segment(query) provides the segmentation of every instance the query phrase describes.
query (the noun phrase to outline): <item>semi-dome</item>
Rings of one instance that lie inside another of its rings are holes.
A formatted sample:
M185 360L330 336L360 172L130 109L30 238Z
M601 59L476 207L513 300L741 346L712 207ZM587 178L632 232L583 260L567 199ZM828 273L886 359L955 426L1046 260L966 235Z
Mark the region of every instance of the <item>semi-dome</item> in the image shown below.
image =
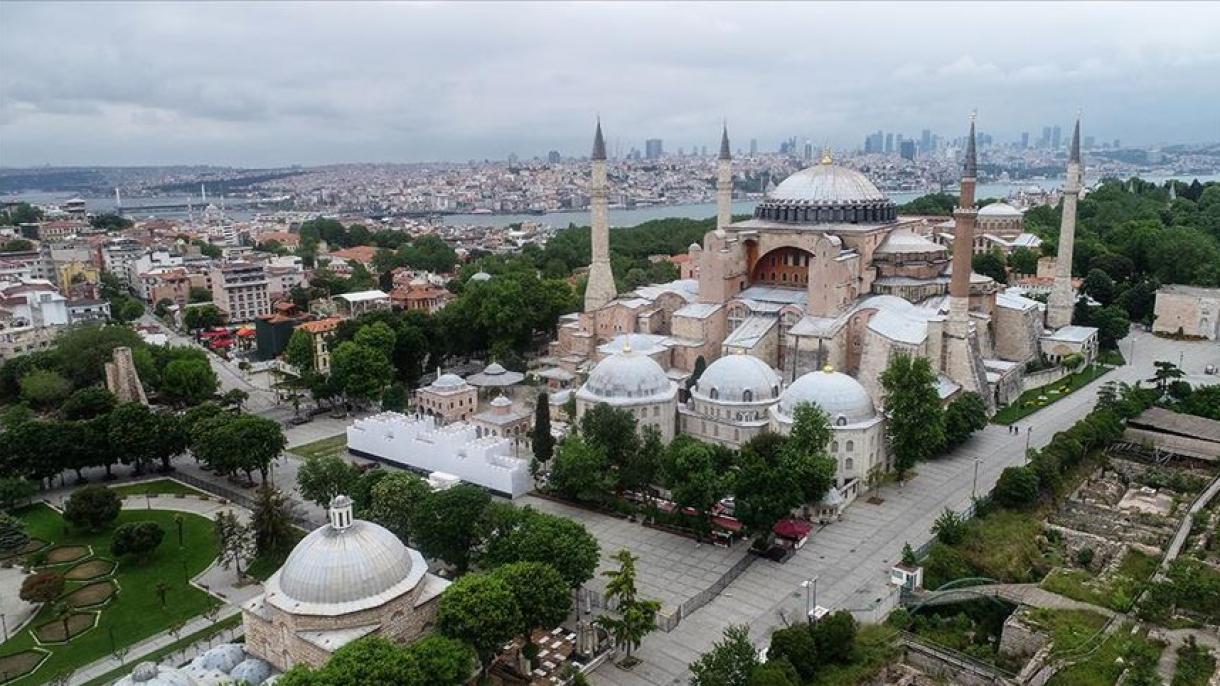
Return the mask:
M1021 211L1006 202L995 202L987 205L979 209L978 215L982 217L1018 217L1022 216Z
M911 230L896 230L891 232L873 254L898 254L915 253L946 252L947 248Z
M820 164L803 169L789 176L767 195L766 199L757 206L754 214L755 218L784 223L883 223L895 221L898 213L895 204L870 181L863 173L833 164L827 154Z
M287 612L306 615L339 615L379 606L411 590L422 578L426 571L426 563L418 552L406 546L392 533L380 525L352 518L351 500L339 495L331 503L329 524L312 531L297 544L281 568L267 583L267 601Z
M698 380L692 392L697 398L725 402L752 402L773 401L779 397L781 382L779 374L766 363L755 356L743 354L735 354L721 357L708 366Z
M597 364L580 390L581 394L593 400L641 400L668 395L675 391L674 385L660 365L649 356L636 352L628 344L623 350L605 358Z
M799 404L806 402L815 404L826 413L832 426L858 423L872 420L876 415L872 401L863 385L851 376L828 369L808 373L800 377L787 387L781 395L776 410L781 417L790 420Z

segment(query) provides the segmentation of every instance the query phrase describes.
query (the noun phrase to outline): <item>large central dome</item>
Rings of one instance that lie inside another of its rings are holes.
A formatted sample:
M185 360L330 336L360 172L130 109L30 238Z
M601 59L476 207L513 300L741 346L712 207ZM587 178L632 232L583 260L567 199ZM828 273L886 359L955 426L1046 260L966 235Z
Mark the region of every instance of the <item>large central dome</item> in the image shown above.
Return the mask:
M885 223L896 219L896 206L863 173L833 164L828 156L817 165L803 169L793 174L780 183L755 210L755 218L787 223Z

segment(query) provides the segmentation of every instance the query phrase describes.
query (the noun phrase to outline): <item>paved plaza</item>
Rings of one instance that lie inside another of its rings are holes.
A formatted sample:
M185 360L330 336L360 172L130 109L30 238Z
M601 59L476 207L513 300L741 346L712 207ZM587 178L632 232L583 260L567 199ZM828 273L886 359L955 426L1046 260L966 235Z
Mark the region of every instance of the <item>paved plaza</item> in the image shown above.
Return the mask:
M991 425L946 457L919 465L913 478L902 486L894 485L881 488L882 503L874 506L861 499L847 509L841 521L816 531L803 549L784 565L759 559L710 603L686 618L670 633L657 632L647 637L641 648L632 654L643 661L628 673L608 663L591 676L594 683L621 686L650 686L686 684L689 677L687 666L719 640L725 628L734 624L747 624L757 645L765 645L771 631L784 625L784 618L801 618L806 603L801 581L817 577L817 604L834 609L865 609L889 592L888 570L898 559L904 542L917 546L931 538L931 523L945 506L961 511L970 504L975 461L979 459L977 492L989 492L1005 467L1024 462L1025 428L1032 427L1031 446L1037 448L1048 443L1054 433L1066 429L1093 408L1099 386L1109 381L1134 382L1153 378L1153 360L1178 360L1180 353L1191 384L1220 382L1218 378L1200 374L1206 364L1220 364L1220 345L1210 342L1187 343L1164 340L1135 329L1121 347L1132 363L1118 368L1086 387L1020 422L1021 435L1010 435L1005 426Z

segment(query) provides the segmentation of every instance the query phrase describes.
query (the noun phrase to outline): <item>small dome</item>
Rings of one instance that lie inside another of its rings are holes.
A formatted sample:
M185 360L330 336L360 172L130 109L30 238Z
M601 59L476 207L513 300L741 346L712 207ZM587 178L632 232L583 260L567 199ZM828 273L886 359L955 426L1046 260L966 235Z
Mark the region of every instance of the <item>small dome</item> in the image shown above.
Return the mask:
M688 252L697 252L702 250L701 245L697 242L693 242L688 248Z
M484 369L483 373L489 375L501 375L503 374L508 370L498 363L493 362Z
M1022 217L1021 211L1006 202L995 202L982 207L978 212L978 216L983 217Z
M898 230L890 233L879 247L875 250L875 254L888 254L946 252L947 248L911 230Z
M498 396L490 402L490 405L494 407L506 407L512 405L512 401L506 397L501 395L502 396Z
M470 279L472 281L486 281L492 278L490 274L485 272L480 271L471 276Z
M859 423L873 419L876 415L872 400L863 386L849 375L831 370L822 370L805 374L797 379L781 394L777 409L782 418L791 420L797 406L804 401L815 404L826 413L831 425Z
M236 644L222 644L211 648L194 658L191 665L203 670L214 670L227 674L247 657L242 647Z
M772 401L778 398L781 381L779 374L762 360L752 355L736 354L722 356L707 367L703 374L699 377L692 394L700 398L728 402L749 402Z
M186 674L175 668L159 665L153 662L140 662L131 673L116 682L116 686L196 686L196 681Z
M465 384L464 380L455 374L447 373L439 376L431 385L439 389L445 389L449 390L459 388Z
M772 200L793 201L816 204L860 202L883 202L889 200L863 173L833 164L818 164L796 172L780 183L767 197Z
M596 400L623 399L644 399L649 397L670 394L675 391L675 386L658 363L650 357L634 351L628 346L623 351L611 355L599 362L590 374L586 382L581 388L582 393Z

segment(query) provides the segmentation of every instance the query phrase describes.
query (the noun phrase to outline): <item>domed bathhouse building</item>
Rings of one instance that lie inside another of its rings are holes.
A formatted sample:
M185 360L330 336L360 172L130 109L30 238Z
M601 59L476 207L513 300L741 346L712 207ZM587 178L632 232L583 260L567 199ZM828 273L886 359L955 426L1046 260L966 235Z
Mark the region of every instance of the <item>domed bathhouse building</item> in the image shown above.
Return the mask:
M301 662L320 668L335 650L352 641L373 633L400 643L411 642L427 631L434 621L440 595L450 582L429 573L421 553L404 545L393 533L376 524L354 518L351 499L341 495L331 500L328 523L310 533L297 544L284 563L264 584L264 593L241 607L247 651L284 671Z
M721 357L708 366L690 390L690 398L678 408L680 431L705 441L737 448L766 429L771 421L769 411L781 397L781 381L779 373L757 357L741 354L732 354Z
M806 403L816 406L826 414L833 435L826 451L837 463L832 491L823 501L820 516L824 519L836 519L843 509L868 487L869 481L891 467L883 415L877 411L868 391L859 381L828 366L824 369L803 375L783 390L777 403L770 407L770 429L786 436L791 430L797 408Z
M602 403L630 412L635 418L639 427L651 426L659 431L663 442L667 443L674 438L678 385L652 357L634 350L628 336L620 350L599 361L575 395L577 422L594 406Z
M974 231L972 249L975 254L986 253L997 249L1006 254L1010 254L1019 247L1024 247L1035 251L1040 248L1042 240L1037 236L1026 232L1023 212L1009 203L1000 201L987 204L978 210ZM951 219L936 226L937 240L947 246L952 244L955 233L955 220Z
M751 218L732 220L733 174L728 132L724 130L716 169L717 225L682 256L682 279L616 294L609 260L604 141L595 135L591 186L592 264L590 282L597 281L583 311L563 316L549 351L550 363L572 375L590 374L582 402L586 408L599 400L623 402L624 397L603 388L599 360L618 339L647 340L647 354L670 380L684 386L701 357L710 369L715 360L735 354L756 357L788 384L827 365L861 382L876 408L885 404L878 378L897 353L925 357L938 375L938 391L946 402L962 392L978 392L991 411L1012 401L1021 389L1024 364L1036 358L1040 341L1065 324L1058 318L1048 324L1046 306L1012 291L970 268L980 221L1004 235L1024 236L1020 212L1000 203L980 210L973 200L978 175L973 121L963 154L960 203L950 229L951 247L940 243L939 227L924 217L903 217L896 206L864 173L836 164L830 155L783 180L758 203ZM710 389L682 407L679 428L716 441L712 422L704 433L702 418L738 409L713 405ZM1074 203L1079 183L1079 151L1073 144L1065 197L1072 211L1065 211L1059 254L1070 255L1074 233ZM1056 280L1061 303L1070 298L1070 273Z

